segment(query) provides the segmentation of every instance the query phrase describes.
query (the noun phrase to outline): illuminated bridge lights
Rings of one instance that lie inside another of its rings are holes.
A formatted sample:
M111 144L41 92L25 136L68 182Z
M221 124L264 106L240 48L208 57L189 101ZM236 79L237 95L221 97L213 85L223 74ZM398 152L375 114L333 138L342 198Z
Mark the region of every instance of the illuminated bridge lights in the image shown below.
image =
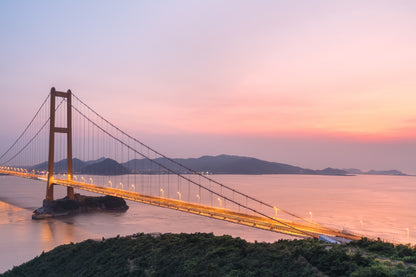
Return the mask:
M227 209L222 207L222 198L217 198L220 203L220 207L213 207L204 205L199 203L187 202L181 199L181 193L177 191L178 199L164 198L163 189L160 188L161 196L148 195L142 194L132 191L108 187L102 187L92 184L81 182L66 180L55 179L53 184L60 185L97 193L108 195L114 195L129 200L181 211L209 217L238 224L249 226L265 230L301 237L318 237L322 234L332 236L336 236L354 240L362 238L360 236L352 234L345 234L340 231L311 223L289 221L284 219L267 217L263 216L250 215ZM41 180L46 181L43 175L24 172L20 172L9 170L5 170L2 166L0 173L15 176ZM278 211L277 206L273 210Z

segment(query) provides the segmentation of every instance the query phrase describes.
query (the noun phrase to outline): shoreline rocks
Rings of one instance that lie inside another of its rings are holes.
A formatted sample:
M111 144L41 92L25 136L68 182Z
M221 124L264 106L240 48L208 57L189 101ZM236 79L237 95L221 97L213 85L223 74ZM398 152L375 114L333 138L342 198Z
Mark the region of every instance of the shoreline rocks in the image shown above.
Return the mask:
M66 197L61 199L53 200L51 201L43 200L43 205L39 208L34 211L32 217L33 220L41 219L71 215L79 213L85 213L101 211L106 211L125 212L129 207L126 203L124 199L116 197L110 196L101 196L97 197L91 196L86 196L78 194L75 194L75 199L71 200Z

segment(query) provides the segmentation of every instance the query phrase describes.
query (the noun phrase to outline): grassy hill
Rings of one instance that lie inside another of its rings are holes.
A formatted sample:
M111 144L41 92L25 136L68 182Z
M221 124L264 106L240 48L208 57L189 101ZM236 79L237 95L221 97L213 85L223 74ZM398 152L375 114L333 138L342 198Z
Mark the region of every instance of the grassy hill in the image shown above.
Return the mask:
M89 240L76 244L63 245L5 273L4 277L17 276L202 276L337 276L416 276L416 269L414 264L416 260L416 250L402 245L397 246L379 241L371 242L366 239L344 245L330 245L311 239L290 241L284 240L273 243L249 243L241 239L228 236L215 236L211 234L198 233L194 234L138 234L126 237L120 237L99 241Z

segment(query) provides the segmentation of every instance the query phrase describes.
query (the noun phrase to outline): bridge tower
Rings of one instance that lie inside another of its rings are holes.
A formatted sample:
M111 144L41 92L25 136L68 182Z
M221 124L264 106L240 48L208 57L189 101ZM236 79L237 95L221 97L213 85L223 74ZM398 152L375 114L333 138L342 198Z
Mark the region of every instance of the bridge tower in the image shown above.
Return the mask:
M46 200L50 201L54 199L53 187L54 185L54 164L55 142L55 133L67 133L67 180L72 182L73 176L72 153L72 94L70 90L64 92L56 91L53 86L50 93L50 130L49 147L48 170L48 175L46 195ZM56 97L66 98L67 106L67 123L65 128L61 126L57 127L55 125ZM74 199L74 189L71 187L67 187L67 195L69 199Z

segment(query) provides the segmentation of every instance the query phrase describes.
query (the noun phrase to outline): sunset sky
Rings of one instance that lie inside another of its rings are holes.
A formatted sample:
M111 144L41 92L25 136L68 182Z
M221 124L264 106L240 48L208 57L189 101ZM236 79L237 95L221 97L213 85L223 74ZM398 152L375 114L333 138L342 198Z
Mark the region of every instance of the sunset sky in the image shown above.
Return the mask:
M53 86L60 90L70 89L80 98L116 125L171 157L194 157L222 154L243 155L315 169L326 167L372 169L397 169L416 174L416 1L241 1L0 1L0 133L0 152L4 151L22 131Z

